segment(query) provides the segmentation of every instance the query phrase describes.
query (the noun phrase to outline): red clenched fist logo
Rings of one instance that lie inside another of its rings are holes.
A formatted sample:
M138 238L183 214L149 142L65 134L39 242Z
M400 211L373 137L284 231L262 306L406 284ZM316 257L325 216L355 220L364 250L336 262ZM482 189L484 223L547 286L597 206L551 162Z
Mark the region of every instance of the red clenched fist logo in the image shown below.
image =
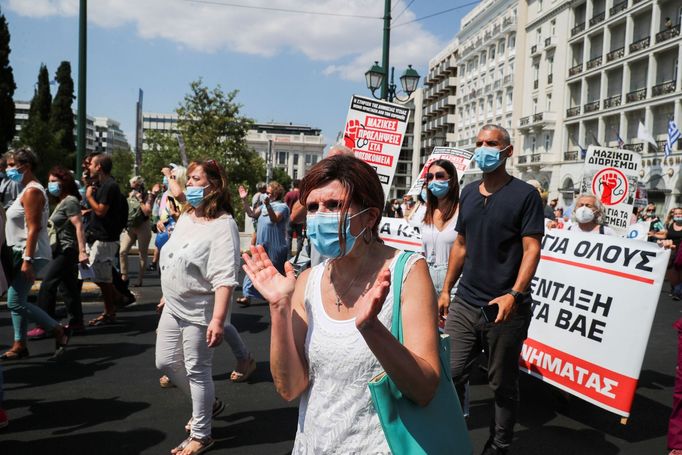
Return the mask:
M356 148L362 148L366 146L369 140L363 138L359 138L359 133L361 129L364 129L364 126L358 119L354 119L347 122L344 135L344 144L351 149Z
M592 191L600 200L604 205L609 206L618 204L623 201L628 193L628 181L625 175L619 170L615 168L606 168L597 173L594 177L592 183Z

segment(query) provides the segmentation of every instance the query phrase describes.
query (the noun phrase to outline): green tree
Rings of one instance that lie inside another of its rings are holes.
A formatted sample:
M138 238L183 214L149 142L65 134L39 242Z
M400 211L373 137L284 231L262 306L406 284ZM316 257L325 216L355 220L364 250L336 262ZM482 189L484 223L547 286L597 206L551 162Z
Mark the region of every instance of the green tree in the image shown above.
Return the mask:
M190 83L190 90L176 111L179 117L178 128L184 139L189 159L213 158L224 165L231 182L246 182L253 186L264 172L264 161L246 144L246 134L253 124L252 120L240 114L241 105L234 101L239 91L224 92L219 85L215 89L210 89L203 85L202 80Z
M0 153L6 152L9 144L11 143L15 133L15 109L13 97L16 86L13 75L13 70L9 63L10 45L10 34L5 16L0 13Z
M272 180L273 180L279 183L284 187L285 191L288 191L291 187L292 183L292 179L285 170L284 168L278 167L273 167L273 173Z
M144 133L146 148L142 154L142 159L141 168L139 173L144 179L149 189L153 184L162 182L161 168L172 162L178 163L181 162L179 148L176 139L169 134L158 131L149 131Z
M48 71L45 65L41 65L39 73L37 85L30 106L28 119L21 131L20 143L31 147L38 157L40 161L40 166L36 174L41 181L45 182L49 169L56 164L62 164L62 161L57 150L55 139L49 125L52 97L50 92Z
M124 193L128 186L130 178L133 177L135 158L131 150L127 148L114 149L111 156L113 164L112 175L118 183Z
M55 78L59 85L51 106L50 119L50 128L55 138L55 141L59 155L62 159L62 163L68 168L72 168L75 164L76 145L74 137L75 121L72 105L75 98L74 93L74 83L71 76L71 67L69 61L62 61L56 73Z

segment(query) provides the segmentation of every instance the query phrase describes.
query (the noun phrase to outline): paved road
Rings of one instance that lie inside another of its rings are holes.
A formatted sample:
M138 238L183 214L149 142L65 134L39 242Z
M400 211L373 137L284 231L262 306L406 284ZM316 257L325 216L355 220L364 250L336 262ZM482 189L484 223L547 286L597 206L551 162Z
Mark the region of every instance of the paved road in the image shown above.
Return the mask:
M31 357L14 363L5 363L5 406L11 417L10 426L0 432L0 454L164 454L185 437L183 426L190 414L190 402L176 389L161 389L158 385L159 372L154 367L154 332L157 321L154 307L160 295L158 280L149 277L139 291L139 304L119 313L118 325L89 329L86 335L74 338L64 361L59 364L45 362L53 347L53 340L30 341ZM607 454L664 454L676 354L676 335L670 326L679 315L682 305L663 295L659 304L630 421L626 426L620 425L617 416L577 399L564 400L551 388L528 376L523 377L521 414L512 454ZM249 384L233 384L228 380L235 361L227 345L219 346L214 363L217 394L227 403L227 408L214 422L215 454L286 454L290 452L295 432L297 409L295 404L285 402L274 393L269 370L269 316L265 304L236 309L232 320L257 358L258 368ZM476 452L480 451L486 439L492 397L480 371L472 386L472 414L469 425ZM11 344L11 323L5 307L0 310L0 350ZM101 311L101 303L94 302L85 304L86 317L93 317Z

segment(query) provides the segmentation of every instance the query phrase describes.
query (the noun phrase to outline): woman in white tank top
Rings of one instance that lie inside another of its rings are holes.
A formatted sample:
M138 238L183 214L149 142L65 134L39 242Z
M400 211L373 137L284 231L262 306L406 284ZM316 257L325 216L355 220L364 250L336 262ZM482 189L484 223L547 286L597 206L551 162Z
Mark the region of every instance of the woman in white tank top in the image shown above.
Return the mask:
M350 156L335 156L321 161L313 167L302 181L300 201L307 207L307 230L310 241L322 255L332 258L302 273L297 281L291 264L285 263L285 275L278 273L261 246L251 248L252 256L244 255L246 273L270 305L272 323L271 346L271 369L277 390L287 401L301 397L297 432L293 454L390 453L389 448L371 399L368 384L372 377L385 370L404 395L421 405L427 405L435 394L440 374L437 346L438 340L435 297L425 261L418 255L406 266L402 282L394 282L393 267L399 252L383 244L378 237L378 227L384 203L383 191L376 172L367 163ZM401 286L402 318L404 329L404 346L391 333L393 289Z
M34 321L46 330L54 334L56 342L56 349L52 359L56 359L62 356L69 338L62 326L36 305L27 302L27 297L38 271L51 260L51 251L47 229L49 210L45 190L38 182L34 174L38 163L35 155L29 148L22 148L10 153L7 160L7 177L22 184L23 188L8 210L5 234L8 246L12 248L15 270L7 295L7 303L10 310L14 331L14 342L11 348L0 357L3 361L14 360L29 356L29 352L26 344L28 320Z

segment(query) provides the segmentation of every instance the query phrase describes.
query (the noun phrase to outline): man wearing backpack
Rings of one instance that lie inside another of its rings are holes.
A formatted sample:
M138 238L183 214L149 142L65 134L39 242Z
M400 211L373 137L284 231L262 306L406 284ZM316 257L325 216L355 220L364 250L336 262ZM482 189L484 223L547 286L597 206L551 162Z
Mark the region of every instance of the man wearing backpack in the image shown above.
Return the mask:
M86 190L86 198L91 210L90 219L86 233L86 238L89 249L89 261L95 276L93 280L101 289L104 302L104 313L90 322L89 326L97 326L115 322L116 303L121 302L124 298L112 283L113 279L112 269L119 249L119 238L128 221L128 210L126 198L122 195L118 185L111 175L112 165L111 157L106 154L99 154L92 157L89 167L90 183Z
M129 279L128 272L128 255L132 246L137 242L139 254L139 274L136 286L142 286L144 270L146 269L147 255L149 244L151 240L151 233L150 216L152 212L153 197L147 194L144 188L144 179L140 176L136 176L130 179L131 191L127 197L128 209L127 227L123 231L121 236L120 261L120 267L122 279L127 283Z

